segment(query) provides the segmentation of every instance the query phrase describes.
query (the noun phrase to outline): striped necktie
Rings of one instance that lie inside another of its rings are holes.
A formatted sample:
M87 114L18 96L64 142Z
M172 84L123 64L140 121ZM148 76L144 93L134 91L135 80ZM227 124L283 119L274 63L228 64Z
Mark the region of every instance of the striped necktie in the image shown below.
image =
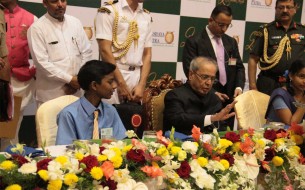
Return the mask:
M99 112L100 111L96 110L94 112L94 122L93 135L92 139L99 139L99 133L98 118Z

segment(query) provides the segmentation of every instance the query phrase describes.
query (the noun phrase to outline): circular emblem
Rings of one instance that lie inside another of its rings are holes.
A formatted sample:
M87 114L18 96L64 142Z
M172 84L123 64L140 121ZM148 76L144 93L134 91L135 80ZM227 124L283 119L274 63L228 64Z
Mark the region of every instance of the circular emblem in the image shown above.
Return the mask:
M173 32L166 32L165 39L165 41L169 44L171 44L174 40L174 36Z
M140 115L138 114L134 114L131 118L131 123L133 127L137 128L141 125L142 121L142 119Z

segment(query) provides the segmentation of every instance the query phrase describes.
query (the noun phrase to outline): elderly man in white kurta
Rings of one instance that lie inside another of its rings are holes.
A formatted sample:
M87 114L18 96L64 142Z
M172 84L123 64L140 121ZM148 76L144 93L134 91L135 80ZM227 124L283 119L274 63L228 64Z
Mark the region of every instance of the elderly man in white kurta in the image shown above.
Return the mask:
M86 62L91 59L92 55L91 45L83 29L81 22L76 18L65 14L67 1L57 0L43 0L43 4L47 9L47 13L43 16L30 27L28 31L28 40L31 53L36 69L36 91L35 96L38 106L47 101L64 95L71 94L78 96L82 95L76 76L81 66Z
M99 46L99 51L103 60L117 65L117 69L115 71L115 77L118 84L117 93L115 93L110 100L109 103L119 103L123 100L127 100L136 102L140 102L142 99L149 72L150 72L151 62L152 33L151 26L152 19L148 11L143 8L142 0L121 0L118 2L111 2L100 8L96 18L96 36Z

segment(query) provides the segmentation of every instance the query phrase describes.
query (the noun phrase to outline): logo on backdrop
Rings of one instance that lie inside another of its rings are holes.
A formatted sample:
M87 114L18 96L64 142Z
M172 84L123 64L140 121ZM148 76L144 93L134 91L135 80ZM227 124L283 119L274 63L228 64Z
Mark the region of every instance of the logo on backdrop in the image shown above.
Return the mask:
M174 45L175 36L173 31L168 31L164 32L153 32L152 37L152 42L154 46L160 46L173 47Z
M259 37L263 36L263 33L259 31L254 31L250 34L249 41L250 41L249 44L248 43L245 47L245 50L247 50L251 51L255 42L256 38Z
M192 26L193 27L189 27L186 31L184 35L186 39L194 35L196 31L196 28ZM184 47L185 46L185 42L184 41L180 43L180 47Z
M251 5L258 6L271 6L272 2L272 0L252 0L251 3Z

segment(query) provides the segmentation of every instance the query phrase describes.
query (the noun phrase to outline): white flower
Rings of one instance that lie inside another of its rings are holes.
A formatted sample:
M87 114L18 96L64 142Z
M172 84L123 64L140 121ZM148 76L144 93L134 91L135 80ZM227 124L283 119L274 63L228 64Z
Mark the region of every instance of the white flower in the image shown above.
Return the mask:
M128 138L137 137L137 136L133 130L127 130L125 133L125 134Z
M106 149L101 153L105 155L106 155L109 160L111 160L116 154L114 150Z
M257 164L257 160L254 154L246 155L245 153L242 157L236 154L234 156L235 162L234 160L233 170L240 174L242 176L246 178L253 179L257 178L259 171L259 165Z
M125 183L118 183L117 186L117 190L148 190L147 186L144 183L140 182L136 182L136 181L132 179L128 179Z
M23 174L35 174L37 170L37 167L35 159L34 161L31 161L33 162L23 164L18 170L18 172L22 173Z
M194 143L196 142L186 141L184 143L183 141L182 147L181 145L182 149L183 149L187 152L192 154L196 154L196 153L198 149L198 146Z
M124 169L115 170L113 176L114 180L119 183L126 183L130 178L131 180L131 176L129 174L129 170L126 168Z
M93 143L95 144L90 144L88 145L90 152L91 156L92 155L98 156L100 151L99 146L99 144Z
M214 184L216 181L211 175L207 174L206 170L201 167L200 166L196 160L192 160L190 163L191 168L192 172L191 172L190 176L194 178L196 182L196 185L201 189L214 189Z
M209 160L208 164L205 166L208 170L208 171L212 171L214 173L218 171L224 171L225 169L223 165L223 163L222 165L219 161L213 160Z
M210 143L212 139L212 135L208 134L203 134L200 136L200 140L204 143Z
M48 171L49 179L51 180L55 180L59 179L62 180L63 178L63 171L61 169L61 164L59 162L52 160L54 161L50 161L48 165Z

